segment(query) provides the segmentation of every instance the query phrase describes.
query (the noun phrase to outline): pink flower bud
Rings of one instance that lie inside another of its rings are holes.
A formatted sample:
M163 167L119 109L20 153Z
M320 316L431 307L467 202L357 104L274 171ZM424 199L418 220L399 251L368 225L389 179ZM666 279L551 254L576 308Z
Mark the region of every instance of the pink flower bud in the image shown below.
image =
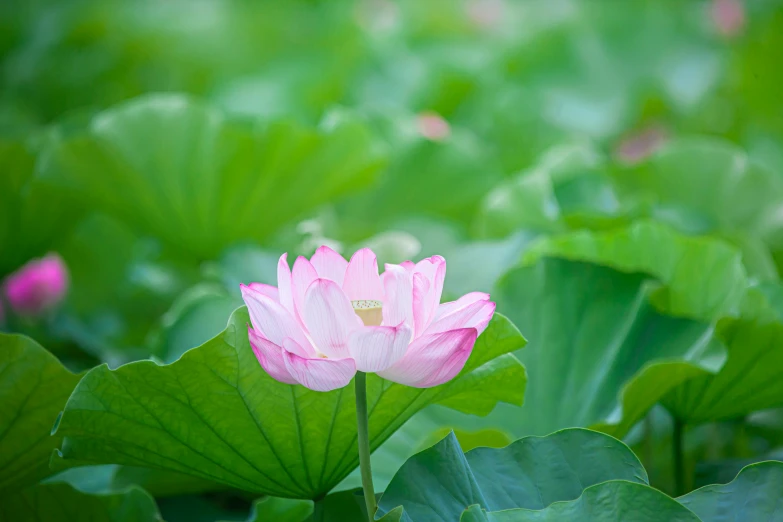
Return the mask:
M742 32L745 26L745 9L741 0L713 0L711 5L710 12L714 26L721 35L728 38L739 36Z
M8 302L13 311L20 315L27 316L37 316L59 304L65 295L68 287L68 275L66 266L58 254L51 253L40 259L33 259L5 279L4 288Z
M419 114L417 118L418 129L420 134L425 138L432 141L442 141L449 137L450 133L450 124L438 114L431 111L426 111Z
M664 145L669 140L669 135L666 129L660 125L655 125L633 132L622 139L615 149L615 158L621 163L628 165L633 165L643 161L652 155Z

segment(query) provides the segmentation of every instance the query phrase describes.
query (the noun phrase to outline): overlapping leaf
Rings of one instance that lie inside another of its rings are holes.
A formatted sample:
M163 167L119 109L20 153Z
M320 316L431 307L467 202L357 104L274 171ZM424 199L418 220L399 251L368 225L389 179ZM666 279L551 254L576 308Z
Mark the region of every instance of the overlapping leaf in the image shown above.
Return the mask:
M499 281L496 296L498 304L528 336L531 344L519 355L531 372L523 408L503 408L493 419L517 433L544 434L570 426L589 426L607 419L618 426L611 431L621 436L664 394L694 373L716 368L722 361L720 346L711 342L712 328L707 324L661 314L649 302L650 289L643 274L624 274L608 268L558 259L543 258L534 265L515 268ZM645 385L626 388L622 398L622 411L617 398L625 384L640 372ZM655 361L675 364L658 370L650 366ZM617 411L625 413L617 419Z
M9 522L71 522L77 520L88 520L92 522L163 522L153 498L141 488L131 487L123 491L94 494L81 492L69 484L61 483L39 484L0 501L0 521Z
M611 184L611 180L602 170L604 163L603 157L591 147L580 145L566 145L551 148L543 155L535 166L495 187L484 199L474 227L484 237L504 237L520 229L553 233L568 230L570 222L581 219L588 219L597 224L602 222L607 223L623 219L621 205Z
M34 341L21 335L0 334L0 496L14 496L15 492L37 482L50 474L49 459L53 450L60 445L62 437L51 435L53 425L80 377L70 372L52 355Z
M778 521L783 519L783 505L781 501L781 491L783 491L783 462L767 461L744 467L732 482L724 485L712 485L703 487L677 499L683 505L690 509L704 522L720 522L761 520Z
M605 435L582 429L570 429L554 433L546 437L527 437L514 442L504 448L479 448L463 453L453 433L434 446L410 458L397 473L381 498L379 512L384 513L399 505L404 507L403 520L411 522L425 521L430 522L456 520L469 505L477 504L490 511L518 508L542 509L555 502L577 499L586 487L613 479L622 479L641 484L647 484L647 476L641 464L630 449L620 442Z
M589 262L612 267L625 272L638 272L650 274L667 286L653 295L654 303L671 314L709 321L736 312L747 285L746 276L739 251L716 239L705 237L687 237L664 225L650 221L639 221L626 228L604 232L579 231L544 239L524 255L528 262L544 256L550 256Z
M273 381L259 366L249 346L246 333L247 311L243 308L233 313L226 331L166 367L148 361L132 363L112 371L103 365L88 373L69 399L57 433L65 438L62 449L63 459L81 463L115 463L151 467L191 474L248 491L297 498L319 498L344 478L357 464L353 387L322 393ZM370 407L370 437L373 448L377 447L418 410L431 403L440 403L467 413L487 415L500 400L520 404L524 392L525 370L509 352L523 347L524 339L508 320L498 314L479 339L463 372L455 380L439 387L424 390L405 387L371 376L368 380L368 399Z
M727 347L727 360L717 373L708 373L684 382L672 390L661 401L677 418L687 423L699 423L741 417L755 411L783 405L783 322L765 306L769 306L760 291L754 289L747 295L743 315L738 318L726 318L718 323L716 335Z
M663 493L646 485L620 480L612 480L586 488L579 498L572 501L555 503L542 510L515 509L493 512L483 511L474 505L460 517L460 522L556 522L566 520L575 520L587 522L699 522L699 518L685 507Z

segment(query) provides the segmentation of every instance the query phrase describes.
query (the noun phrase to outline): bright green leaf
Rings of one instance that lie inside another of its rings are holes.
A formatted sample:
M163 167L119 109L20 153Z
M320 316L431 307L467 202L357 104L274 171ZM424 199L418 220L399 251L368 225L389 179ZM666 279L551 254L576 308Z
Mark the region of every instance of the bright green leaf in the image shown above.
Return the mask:
M292 498L321 498L358 465L353 390L351 386L328 393L314 392L303 387L280 384L265 373L253 355L246 336L247 312L243 307L232 315L227 330L200 347L187 352L177 361L164 367L147 360L129 364L112 371L103 365L89 372L68 401L58 432L64 439L62 453L65 461L124 464L151 467L187 473L252 492ZM520 405L524 394L525 369L511 353L526 343L514 326L498 313L479 339L463 372L450 383L430 389L416 389L395 384L373 376L368 379L371 446L376 448L417 411L429 404L440 403L470 414L487 415L500 400Z
M41 167L41 175L49 185L74 194L99 209L132 223L142 231L166 239L171 245L203 258L215 257L223 247L241 240L263 240L290 221L345 193L368 185L384 162L379 146L363 125L346 117L337 118L317 129L285 121L248 123L229 119L218 110L178 94L147 95L119 105L96 115L85 132L70 136L52 145Z
M0 334L0 496L33 484L50 474L49 463L51 452L60 445L62 438L51 434L55 421L80 378L66 369L55 357L34 341L21 335Z
M625 272L643 272L651 275L667 286L653 295L653 303L671 314L709 321L735 312L747 286L747 280L740 253L726 243L712 238L685 236L664 225L650 221L640 221L627 228L605 232L579 231L544 239L525 253L525 260L529 263L546 256L557 257L606 265Z
M641 464L631 450L621 442L608 436L585 429L568 429L543 437L529 437L518 440L503 448L477 448L463 454L455 436L451 434L435 445L409 459L399 470L381 498L378 512L385 512L401 504L412 522L455 521L469 505L478 504L490 511L518 508L542 509L553 503L578 498L586 487L612 479L621 479L647 484L647 476Z

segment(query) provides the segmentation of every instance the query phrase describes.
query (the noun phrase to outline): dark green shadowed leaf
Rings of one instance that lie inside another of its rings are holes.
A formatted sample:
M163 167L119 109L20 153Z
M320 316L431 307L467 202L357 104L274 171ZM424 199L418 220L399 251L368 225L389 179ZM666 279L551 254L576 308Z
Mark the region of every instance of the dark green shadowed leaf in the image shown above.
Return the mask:
M52 473L49 468L50 454L61 444L62 436L52 436L52 429L69 396L81 377L66 369L55 357L34 341L22 335L0 334L0 496L10 495L14 491L36 483Z
M495 512L480 512L475 505L461 517L460 522L559 522L564 521L599 522L700 522L699 518L685 507L663 493L647 485L620 480L612 480L586 488L583 494L576 500L555 503L542 510L513 509Z
M588 430L575 428L554 433L545 437L529 437L518 440L503 448L477 448L463 454L453 433L432 447L414 456L405 463L392 480L381 499L379 511L384 512L401 504L405 511L404 520L415 522L455 521L468 506L477 504L490 511L518 508L542 509L552 503L577 498L587 486L613 479L621 479L647 484L647 476L641 464L631 450L621 442L606 435Z
M220 111L180 94L146 95L97 114L86 130L54 143L48 151L41 166L41 176L46 183L89 202L95 207L135 225L141 231L163 238L176 247L198 257L216 257L224 247L242 240L264 240L287 223L320 205L371 183L386 160L379 144L362 124L344 115L317 129L286 121L248 123L229 119Z
M302 522L312 515L313 511L313 504L310 500L288 499L273 497L266 497L254 503L252 510L246 522L263 522L267 521L284 522Z
M0 165L4 166L0 179L0 253L0 277L18 268L31 258L38 257L55 248L70 228L81 215L81 210L71 201L56 190L41 184L35 175L37 157L32 150L21 142L0 139Z
M16 494L3 498L0 502L0 521L9 522L69 522L87 520L91 522L162 522L153 498L141 488L131 487L124 491L107 493L93 494L81 492L69 484L53 483L34 486Z
M256 502L246 522L367 522L368 519L364 505L364 499L361 489L353 489L330 494L316 502L309 500L289 499L274 497L267 497ZM402 512L402 507L400 506L379 519L379 522L399 522Z
M589 262L611 267L626 272L648 273L666 286L652 294L653 303L672 315L708 321L736 312L747 285L747 280L740 252L723 241L707 237L687 237L664 225L650 221L640 221L627 228L605 232L579 231L544 239L525 253L525 260L529 263L546 256Z
M589 426L601 422L618 425L608 430L620 437L663 395L682 381L720 366L722 359L721 347L711 341L712 328L708 324L662 315L649 302L650 288L647 278L640 274L624 274L608 268L558 259L545 258L533 265L513 269L500 280L494 293L499 309L505 310L530 339L530 345L518 355L530 371L530 380L526 394L526 404L521 408L504 408L493 415L493 419L518 435L533 434L541 435L570 426ZM626 386L637 374L647 386ZM661 360L675 364L658 370L651 364Z
M321 498L358 465L353 386L324 394L274 381L259 365L248 343L246 325L249 321L245 307L233 313L226 331L203 345L184 354L178 361L162 367L148 360L129 364L111 372L105 365L91 370L74 392L65 409L58 433L65 436L62 451L65 462L115 463L164 469L194 475L248 491L292 498ZM500 400L519 405L523 400L525 374L523 367L511 353L526 343L513 324L497 313L487 330L481 335L463 372L449 383L430 389L417 389L398 385L371 375L368 379L371 445L375 449L412 415L429 404L440 403L470 414L487 415Z
M740 417L759 410L783 405L783 323L765 318L722 319L717 328L718 338L726 345L728 353L726 362L717 374L708 373L684 382L666 395L662 402L672 414L687 423L700 423Z
M677 499L682 504L698 515L702 522L762 521L778 522L783 520L783 502L780 497L783 493L783 462L767 461L744 467L734 480L727 484L706 486Z

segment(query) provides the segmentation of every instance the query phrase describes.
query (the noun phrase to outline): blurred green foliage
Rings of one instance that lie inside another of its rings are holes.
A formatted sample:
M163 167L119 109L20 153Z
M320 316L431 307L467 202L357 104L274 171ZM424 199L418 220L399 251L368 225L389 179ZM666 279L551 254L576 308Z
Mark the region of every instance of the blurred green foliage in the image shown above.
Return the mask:
M370 245L384 263L442 253L449 263L444 299L475 290L488 291L531 343L522 353L531 380L523 409L505 408L484 420L429 407L375 453L385 484L411 452L453 427L464 446L501 445L510 438L572 426L592 426L627 439L642 460L654 486L673 493L671 414L686 423L685 460L689 489L714 477L730 480L743 465L779 453L783 443L781 380L779 332L783 254L783 3L779 0L622 1L614 0L417 0L257 1L6 0L0 4L0 281L31 259L56 250L70 267L70 292L62 308L37 319L16 317L1 298L0 330L29 334L74 370L151 358L168 364L220 332L241 302L239 282L275 282L279 254L309 254L325 243L345 253ZM247 513L250 499L221 491L197 500L213 507L211 520ZM167 496L195 491L144 473L121 484L163 484ZM160 506L169 521L182 503L170 498ZM146 506L146 496L125 491Z

